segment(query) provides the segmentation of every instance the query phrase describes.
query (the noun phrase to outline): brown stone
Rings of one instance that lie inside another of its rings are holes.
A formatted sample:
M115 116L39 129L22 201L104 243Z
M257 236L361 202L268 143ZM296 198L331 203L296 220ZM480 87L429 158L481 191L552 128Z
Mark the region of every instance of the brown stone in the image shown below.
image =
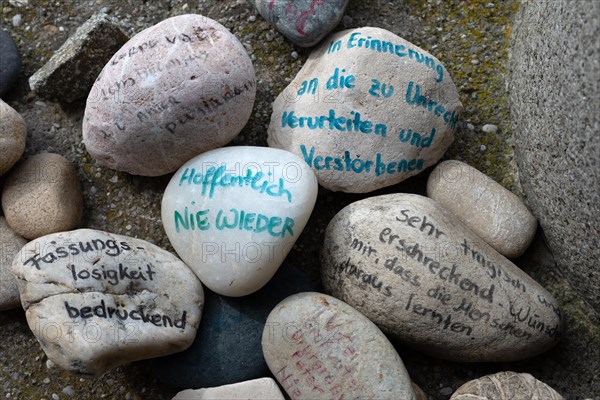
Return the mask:
M74 229L80 222L83 210L83 199L80 185L75 168L67 159L60 155L49 153L44 153L33 156L21 164L10 173L6 179L2 195L2 207L7 221L11 228L20 235L28 239L34 239L52 233Z
M0 176L4 175L21 157L24 151L26 143L27 129L25 121L19 113L0 99L0 153L2 156L0 159Z

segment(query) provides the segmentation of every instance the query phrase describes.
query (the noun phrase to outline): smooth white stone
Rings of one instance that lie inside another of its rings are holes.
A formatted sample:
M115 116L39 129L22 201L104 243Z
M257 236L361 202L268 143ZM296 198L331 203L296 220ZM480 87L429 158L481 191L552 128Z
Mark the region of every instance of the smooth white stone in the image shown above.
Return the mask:
M284 397L276 383L272 378L262 378L249 381L243 382L211 388L207 388L195 390L185 390L178 393L172 400L284 400Z
M258 290L271 279L287 255L306 224L315 204L318 188L316 177L309 167L298 157L291 153L277 149L241 146L224 148L207 152L190 160L175 173L165 191L162 202L162 218L165 231L177 253L192 269L207 287L219 294L230 296L243 296ZM224 222L232 227L225 227Z

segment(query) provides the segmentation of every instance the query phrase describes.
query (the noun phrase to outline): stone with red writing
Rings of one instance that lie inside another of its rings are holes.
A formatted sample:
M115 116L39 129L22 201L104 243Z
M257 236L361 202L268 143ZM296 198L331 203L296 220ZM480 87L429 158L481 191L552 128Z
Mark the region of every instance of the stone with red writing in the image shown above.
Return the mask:
M52 153L41 153L33 156L20 164L8 174L5 182L1 200L5 217L9 225L20 235L28 239L34 239L52 233L73 229L79 225L83 211L83 198L80 184L75 167L71 162L61 155Z
M83 229L44 236L28 243L15 258L12 266L20 293L28 324L50 360L64 369L88 377L96 377L111 369L128 362L171 354L185 349L193 343L200 320L204 297L201 283L184 263L172 254L144 240L88 229Z
M192 390L185 390L178 393L172 400L284 400L284 397L275 381L271 378L263 378L259 379L211 388Z
M299 46L308 47L315 45L337 26L344 14L348 0L255 0L255 4L259 13L277 29L281 33L291 41Z
M454 132L463 109L456 86L442 63L431 54L389 31L379 28L365 27L336 33L312 52L306 63L289 85L275 100L268 135L269 146L288 150L298 155L315 171L320 185L330 190L357 193L365 193L398 183L421 172L439 161L454 139Z
M187 162L175 173L165 191L162 201L162 221L169 240L179 255L192 269L207 287L217 293L228 296L245 296L258 290L271 279L291 249L307 223L316 201L318 186L313 172L299 157L286 151L263 147L239 146L214 150L200 155Z
M4 175L21 157L25 149L27 133L27 128L24 118L15 110L6 103L0 99L0 153L2 156L0 159L0 176Z
M205 151L223 146L237 136L250 117L255 97L256 87L254 68L245 48L225 27L205 16L190 14L169 18L135 35L108 62L96 80L87 99L83 125L83 140L88 151L100 165L137 175L158 176L173 172L189 159Z
M357 308L389 335L416 349L436 357L465 362L512 361L532 357L549 349L558 343L563 329L560 308L553 296L524 272L477 236L452 213L427 197L411 194L392 194L368 198L351 204L340 211L328 225L321 254L321 275L325 289L334 296Z
M4 217L0 217L0 311L21 307L19 292L11 267L14 257L18 254L21 248L28 242L11 229Z
M264 357L269 368L291 399L327 399L358 398L415 400L416 396L413 390L410 378L401 359L385 335L366 317L346 303L327 295L314 292L306 292L290 296L277 305L270 314L265 325L262 341Z
M428 179L427 186L427 195L457 216L460 220L501 254L510 258L516 258L523 254L533 240L537 227L537 220L521 199L488 176L465 163L455 160L449 160L441 163L435 168Z
M508 371L489 375L468 382L461 386L452 396L450 400L464 400L483 399L506 400L531 400L535 399L544 400L565 400L562 396L552 388L529 374L512 372Z

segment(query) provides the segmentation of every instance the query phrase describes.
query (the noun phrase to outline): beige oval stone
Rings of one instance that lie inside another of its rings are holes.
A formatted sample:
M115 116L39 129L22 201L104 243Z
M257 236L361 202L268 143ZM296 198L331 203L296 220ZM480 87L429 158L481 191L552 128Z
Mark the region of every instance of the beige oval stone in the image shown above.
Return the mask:
M14 259L12 267L16 278L28 324L49 359L65 370L89 377L99 376L110 369L129 362L172 354L187 349L195 339L204 300L202 285L190 269L174 255L144 240L88 229L81 229L44 236L29 242Z
M11 267L14 257L18 254L21 249L27 242L24 238L20 237L7 223L4 217L0 217L0 311L21 307L19 292Z
M6 103L0 99L0 153L2 156L0 159L0 176L4 175L21 157L25 149L27 132L26 122L20 114Z
M191 158L201 153L224 145L238 135L250 117L254 102L256 89L254 68L245 48L224 26L209 18L194 13L169 18L135 35L117 52L104 68L92 88L87 100L83 124L83 141L88 151L100 165L138 175L153 176L163 175L174 171Z
M451 213L429 198L411 194L392 194L365 199L348 205L334 217L327 228L321 256L323 285L329 293L355 307L373 321L385 332L411 346L433 356L458 361L511 361L531 357L548 350L558 342L562 329L561 311L553 296L511 262L478 237Z
M467 382L463 385L452 395L451 400L474 400L478 399L509 400L565 400L562 396L549 386L526 373L506 372L500 372L495 374L485 376L481 378Z
M537 220L520 198L486 175L465 163L454 160L448 160L441 163L434 169L427 182L427 195L456 215L462 222L500 253L509 258L516 258L523 254L533 240L537 227Z
M20 235L28 239L34 239L52 233L73 229L79 225L83 210L83 199L80 185L75 168L72 163L61 155L49 153L44 153L33 156L22 163L7 176L2 194L2 205L8 225Z
M263 351L268 367L292 400L307 399L367 399L416 400L410 379L402 361L393 346L381 331L361 313L338 299L321 293L307 292L290 296L278 304L268 316L263 333L262 343Z
M426 51L387 30L373 27L364 27L333 34L313 51L301 70L285 90L276 98L268 131L268 145L296 153L315 171L320 185L330 190L354 193L364 193L398 183L437 163L453 141L456 124L463 110L457 89L448 72L439 60Z

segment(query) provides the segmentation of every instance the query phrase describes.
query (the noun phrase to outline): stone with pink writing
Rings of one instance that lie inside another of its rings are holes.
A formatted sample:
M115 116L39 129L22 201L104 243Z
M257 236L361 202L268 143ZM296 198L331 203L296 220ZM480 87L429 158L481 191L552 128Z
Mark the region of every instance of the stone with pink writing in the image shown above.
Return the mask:
M267 319L262 339L263 353L270 370L292 400L301 399L394 399L415 400L416 396L413 390L410 378L399 355L386 337L369 319L347 304L328 295L312 292L305 292L288 297L276 306Z
M201 283L183 262L170 253L144 240L88 229L83 229L44 236L28 243L14 259L12 268L16 278L28 324L49 359L64 369L83 376L96 377L113 368L129 362L171 354L184 350L193 343L200 320L204 297Z
M225 27L205 16L190 14L169 18L137 34L124 45L105 66L92 88L87 100L83 124L83 140L88 151L100 165L137 175L158 176L173 172L189 159L205 151L223 146L237 136L249 119L254 103L256 88L254 68L245 48Z
M521 256L533 240L537 227L537 220L520 198L486 175L465 163L455 160L441 162L433 171L427 181L427 195L454 214L466 225L501 254L510 258L515 258Z
M194 390L185 390L178 393L172 400L284 400L284 397L275 381L271 378L263 378L253 380L210 388Z
M175 173L165 191L162 201L162 221L169 240L179 255L192 269L207 287L217 293L228 296L245 296L258 290L270 280L288 254L307 223L316 201L318 186L314 173L299 157L286 151L264 147L238 146L218 149L199 155L185 164Z
M560 307L553 296L524 272L477 236L453 214L429 198L411 194L393 194L368 198L351 204L340 211L328 225L321 254L321 273L324 286L328 292L355 307L379 326L383 331L408 345L433 356L463 362L513 361L535 356L553 347L560 339L563 327Z
M315 171L320 185L332 191L363 193L396 184L419 173L438 162L454 139L454 132L463 109L457 89L448 72L439 60L426 51L387 30L369 27L335 33L311 53L306 63L289 85L275 100L268 135L269 146L288 150L298 155Z
M506 400L565 400L562 396L552 388L529 374L512 372L508 371L489 375L468 382L461 386L452 396L450 400L464 400L483 399Z
M294 43L300 46L307 47L315 45L337 26L343 16L349 0L255 0L255 4L260 14L268 21L275 26L276 29Z

